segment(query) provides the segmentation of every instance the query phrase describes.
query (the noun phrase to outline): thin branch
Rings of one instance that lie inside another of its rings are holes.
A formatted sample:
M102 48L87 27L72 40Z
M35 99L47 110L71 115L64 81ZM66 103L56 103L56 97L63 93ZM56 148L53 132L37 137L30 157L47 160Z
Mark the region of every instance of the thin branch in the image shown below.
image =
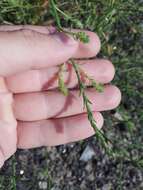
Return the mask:
M83 83L80 76L80 73L78 64L72 59L70 59L71 62L75 71L78 81L79 86L80 96L82 96L83 100L84 106L85 107L87 111L88 119L91 125L95 131L95 135L97 138L99 140L106 151L106 152L111 153L111 150L109 150L110 144L112 144L112 142L106 137L104 133L99 130L96 124L96 120L94 118L93 113L91 108L91 104L92 104L88 97L87 96L85 92L85 91L87 87Z

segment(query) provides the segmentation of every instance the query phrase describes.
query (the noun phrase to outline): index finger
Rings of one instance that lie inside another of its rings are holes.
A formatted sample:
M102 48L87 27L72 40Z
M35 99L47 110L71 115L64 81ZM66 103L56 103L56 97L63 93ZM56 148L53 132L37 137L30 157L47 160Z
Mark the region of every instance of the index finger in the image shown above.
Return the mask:
M71 57L73 56L76 51L78 47L78 42L76 41L72 38L62 33L57 32L53 34L48 34L44 33L41 29L41 32L29 29L22 29L11 31L0 31L0 67L0 76L6 76L19 72L26 70L47 67L60 64L66 61Z
M66 61L71 57L78 58L86 58L94 56L99 52L100 46L100 41L97 35L93 32L85 31L91 40L88 44L84 44L76 41L71 37L68 36L63 33L58 33L54 31L54 28L50 28L39 26L0 26L0 55L1 59L0 64L1 65L0 72L0 76L6 76L10 75L27 70L32 69L40 69L44 67L48 67L60 64ZM79 32L76 29L75 32Z

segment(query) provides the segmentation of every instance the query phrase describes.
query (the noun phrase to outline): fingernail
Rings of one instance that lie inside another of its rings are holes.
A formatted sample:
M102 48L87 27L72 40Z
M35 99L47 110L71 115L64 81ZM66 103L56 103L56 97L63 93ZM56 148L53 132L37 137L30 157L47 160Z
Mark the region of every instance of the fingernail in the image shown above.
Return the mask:
M66 45L72 45L77 44L77 42L73 37L68 35L63 32L58 32L54 33L54 35L55 39L65 44Z

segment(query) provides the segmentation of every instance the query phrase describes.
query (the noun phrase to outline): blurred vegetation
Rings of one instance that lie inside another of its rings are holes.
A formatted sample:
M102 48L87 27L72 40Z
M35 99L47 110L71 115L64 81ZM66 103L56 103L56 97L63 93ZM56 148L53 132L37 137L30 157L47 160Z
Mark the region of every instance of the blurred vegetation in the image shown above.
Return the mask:
M122 104L114 111L105 113L106 120L104 130L114 143L115 145L115 149L119 151L120 154L115 159L122 163L127 160L132 163L136 167L142 169L143 165L143 108L143 62L142 64L143 57L142 50L143 38L142 34L143 26L142 20L143 10L142 1L134 0L80 0L60 0L58 3L59 8L65 12L68 15L74 19L73 23L68 17L64 17L61 15L63 26L67 27L88 29L95 32L100 36L102 43L102 49L99 57L110 58L115 66L116 68L116 76L113 82L115 84L122 90ZM44 0L0 0L0 24L38 24L45 25L54 23L54 20L48 7L48 1ZM4 188L2 185L2 181L4 181L4 175L1 175L0 182L0 190ZM135 157L133 152L137 152ZM12 179L11 183L15 183Z

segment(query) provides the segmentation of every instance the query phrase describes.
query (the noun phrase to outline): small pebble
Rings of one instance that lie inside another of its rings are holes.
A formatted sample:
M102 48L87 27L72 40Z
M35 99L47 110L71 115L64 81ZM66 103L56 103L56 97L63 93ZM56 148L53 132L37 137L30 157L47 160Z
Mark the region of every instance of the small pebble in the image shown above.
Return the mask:
M92 158L95 154L94 150L89 146L87 146L83 152L80 158L80 161L82 161L86 162L92 159Z

